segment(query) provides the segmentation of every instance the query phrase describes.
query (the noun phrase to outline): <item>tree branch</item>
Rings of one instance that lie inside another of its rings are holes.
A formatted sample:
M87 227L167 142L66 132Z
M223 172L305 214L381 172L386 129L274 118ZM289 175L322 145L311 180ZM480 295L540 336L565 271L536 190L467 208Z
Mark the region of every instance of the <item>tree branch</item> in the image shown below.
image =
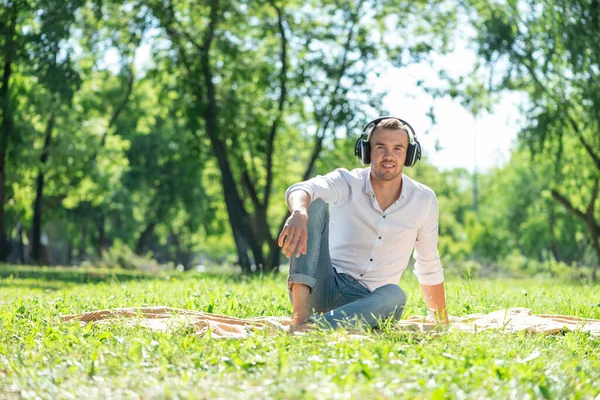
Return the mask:
M196 86L197 92L198 94L202 93L202 88L199 81L195 77L196 73L194 71L190 62L189 61L184 49L180 42L180 38L184 37L189 40L191 37L185 30L181 23L176 18L172 3L168 2L166 8L168 11L168 24L166 28L167 33L173 42L173 43L177 43L177 50L186 69L190 78L191 83ZM180 27L182 31L177 30L173 26L173 22ZM194 42L195 47L198 49L201 47Z
M354 28L358 20L359 13L362 6L364 2L364 0L358 4L355 12L350 19L346 22L349 26L348 31L348 35L346 41L344 45L344 50L340 64L339 74L338 79L335 83L334 91L330 91L327 86L324 93L333 93L332 98L335 99L337 95L337 92L341 84L341 77L343 77L348 66L347 63L347 59L350 48L351 43L354 35Z
M588 217L587 212L589 209L589 205L585 213L578 209L573 206L569 200L553 189L551 191L552 197L566 208L570 212L574 215L582 220L588 226L590 230L600 231L600 224L596 223L593 217ZM597 179L594 188L594 192L592 195L592 200L595 204L598 194L598 183Z
M247 142L250 162L248 163L244 158L243 152L237 136L231 138L232 142L232 146L231 148L233 156L239 163L238 168L242 171L240 180L242 187L250 196L256 211L257 210L262 209L264 205L260 201L256 187L256 181L251 177L255 174L256 170L254 166L254 156L252 150L252 146Z
M555 103L559 104L560 102L556 100L555 96L554 96L540 80L535 72L534 68L530 65L526 56L515 51L516 56L520 59L521 63L527 70L531 76L538 87L540 89L550 97Z
M554 190L551 190L552 197L561 204L570 212L574 215L581 219L585 221L586 219L586 214L581 211L573 206L569 200L563 196L557 191L553 189Z
M15 33L17 16L18 12L16 4L14 2L10 8L11 13L5 28L6 40L4 47L5 51L3 55L2 78L0 89L0 107L2 111L2 120L0 124L0 153L6 154L10 137L13 133L13 116L11 108L9 86L12 73L13 57L15 54ZM0 215L4 216L3 203L0 207ZM3 225L0 228L0 237L4 237ZM4 167L2 165L0 169L3 176ZM1 163L5 163L2 157ZM4 222L0 221L0 225ZM4 245L0 242L0 246Z
M272 123L267 143L266 178L266 184L264 189L263 206L267 209L271 192L273 177L273 161L274 145L277 129L282 119L284 107L287 95L287 39L284 28L282 11L275 4L274 0L270 0L270 3L277 13L278 19L278 27L281 38L281 46L280 61L282 65L280 75L280 92L278 104L278 113Z
M304 181L310 178L311 172L322 149L323 139L324 141L324 135L320 135L322 136L317 136L317 139L315 141L309 162L302 179Z
M126 92L124 97L120 104L116 107L109 121L108 126L101 139L100 147L103 147L110 130L113 127L121 113L123 112L127 105L130 100L133 88L134 80L134 74L130 66L126 66L125 70L127 74L127 81Z
M598 197L599 188L599 184L600 178L596 177L594 181L594 186L592 190L592 196L586 212L587 217L591 219L594 219L595 208L595 204Z
M304 84L306 80L306 66L311 64L309 63L300 63L299 68L297 79L300 84ZM316 110L315 102L312 96L310 89L308 89L305 94L305 95L309 100ZM308 36L304 45L304 49L308 50L314 38L312 36Z
M597 169L600 170L600 156L594 152L593 148L586 141L583 134L579 128L579 126L572 116L569 116L569 121L571 125L577 134L579 140L582 144L596 165Z
M195 77L195 73L182 45L179 42L179 38L186 35L181 33L171 26L166 29L168 35L172 38L173 43L177 43L177 49L180 56L183 64L188 74L190 81L196 88L196 94L202 94L202 88L200 83Z
M521 59L521 63L525 66L531 76L538 87L540 89L545 93L558 105L565 103L571 106L570 100L564 99L560 102L547 88L540 80L537 76L532 66L528 62L525 56L517 52L514 53ZM589 143L585 139L582 132L574 118L568 112L569 123L577 135L579 140L593 160L598 170L600 170L600 155L596 153Z
M253 203L256 211L257 210L263 207L258 197L254 183L251 178L247 170L248 169L244 169L242 176L242 183L247 190Z
M329 125L333 118L333 112L337 102L338 91L341 86L341 80L345 75L349 64L347 60L354 34L354 28L357 22L358 22L360 10L364 1L361 1L357 7L355 12L349 22L350 26L344 47L344 51L340 65L336 83L328 104L325 108L329 108L329 113L323 124L317 129L315 136L315 140L312 152L306 169L301 180L307 180L310 176L315 163L322 149L324 139L326 135ZM283 228L287 219L285 215L280 224L278 232L280 232ZM310 42L311 41L307 41L307 48ZM315 108L316 112L319 112L316 107ZM317 122L320 123L320 117Z
M194 41L193 44L198 47L201 55L201 63L205 84L207 99L206 97L207 106L206 115L211 116L211 118L207 118L207 130L212 140L222 145L222 141L216 135L216 122L217 120L216 97L214 84L212 80L212 72L210 66L209 54L216 27L218 16L218 0L211 0L210 21L204 35L204 40L201 47Z
M359 19L359 15L363 2L361 1L352 17L349 21L350 25L339 70L333 93L327 106L329 108L329 112L323 124L317 132L315 142L311 156L303 177L303 180L308 179L322 149L323 141L334 114L334 110L337 103L339 88L340 90L342 78L345 76L348 66L348 55L354 35L354 28Z

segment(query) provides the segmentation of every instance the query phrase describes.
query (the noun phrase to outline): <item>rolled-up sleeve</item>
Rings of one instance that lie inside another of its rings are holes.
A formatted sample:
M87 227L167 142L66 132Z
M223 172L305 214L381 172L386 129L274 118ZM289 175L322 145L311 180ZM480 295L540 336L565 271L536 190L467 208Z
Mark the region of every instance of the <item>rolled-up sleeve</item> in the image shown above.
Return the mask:
M442 283L444 279L443 271L437 247L438 241L438 230L439 208L435 195L434 194L422 225L418 230L415 246L414 258L415 258L414 272L418 279L420 284L425 285L434 285Z
M326 175L319 175L306 181L300 182L293 185L288 188L285 193L285 197L286 201L291 192L302 190L306 192L310 195L312 202L316 199L321 199L325 202L331 204L338 205L348 200L350 196L350 188L348 183L344 177L342 170L338 169Z

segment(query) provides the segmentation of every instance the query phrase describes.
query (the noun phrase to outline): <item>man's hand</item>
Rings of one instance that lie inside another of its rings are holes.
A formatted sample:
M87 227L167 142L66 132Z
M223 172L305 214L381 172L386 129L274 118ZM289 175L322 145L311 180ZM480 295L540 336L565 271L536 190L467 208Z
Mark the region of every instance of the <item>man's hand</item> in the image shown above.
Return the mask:
M293 211L289 218L287 220L282 231L279 236L278 243L279 247L282 247L282 252L289 258L295 254L297 258L302 254L306 254L307 248L307 240L308 236L307 231L307 227L308 217L306 212L297 211Z
M445 299L445 295L444 282L436 285L420 285L421 287L425 302L433 316L438 323L449 324L449 320L448 316L446 303Z

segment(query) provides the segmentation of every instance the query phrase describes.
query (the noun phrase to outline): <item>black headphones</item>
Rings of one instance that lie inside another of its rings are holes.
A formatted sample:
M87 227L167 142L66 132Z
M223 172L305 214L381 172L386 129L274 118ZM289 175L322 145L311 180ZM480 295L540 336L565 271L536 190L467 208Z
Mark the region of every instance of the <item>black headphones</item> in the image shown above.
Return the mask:
M404 165L412 168L421 157L421 146L417 139L413 128L405 121L399 118L391 116L382 116L371 121L365 126L355 145L355 154L359 159L362 165L366 165L370 164L370 145L369 141L372 131L374 130L378 123L385 119L389 119L390 118L398 120L408 128L407 130L409 139L409 144ZM372 125L374 126L366 133L367 129Z

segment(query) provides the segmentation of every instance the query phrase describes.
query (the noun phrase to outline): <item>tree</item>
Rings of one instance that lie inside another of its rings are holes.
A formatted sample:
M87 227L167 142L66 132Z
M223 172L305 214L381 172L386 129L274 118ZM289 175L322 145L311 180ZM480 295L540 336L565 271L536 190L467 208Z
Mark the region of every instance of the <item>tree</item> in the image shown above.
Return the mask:
M309 177L325 143L335 135L362 123L370 109L380 109L380 98L371 91L367 78L393 57L399 64L432 51L433 38L453 21L451 12L425 13L433 8L426 2L422 4L358 0L346 2L323 0L309 3L268 1L246 2L212 0L193 4L184 1L152 2L153 12L170 41L173 61L180 67L182 90L192 94L198 114L200 124L218 164L229 221L237 249L239 262L245 272L250 272L253 265L268 272L278 266L280 254L276 241L278 224L274 223L270 211L276 165L284 165L291 150L279 147L284 135L295 135L300 130L312 131L312 142L305 168L296 180ZM398 33L423 33L411 41L390 39L385 28L394 22ZM412 11L428 17L418 22L402 17ZM304 152L301 147L290 161L297 161ZM420 31L416 28L428 25L428 29ZM408 20L415 25L404 25Z
M36 16L40 23L39 32L32 28L32 33L29 42L26 46L26 51L30 55L25 65L34 65L34 70L28 72L37 78L40 86L36 86L37 92L44 96L44 100L37 102L44 105L41 109L41 115L47 119L44 131L44 142L39 161L40 165L36 181L36 197L34 202L32 243L31 256L32 260L38 264L42 262L42 246L41 241L44 188L48 157L51 147L57 118L64 117L71 103L74 93L79 87L81 80L72 64L70 55L71 49L64 45L64 41L69 38L71 26L75 19L75 15L83 1L78 0L56 2L52 1L43 8ZM49 264L49 260L44 260L45 264Z
M21 54L22 35L18 34L23 17L21 16L31 10L25 1L12 1L5 7L0 8L0 39L2 62L2 80L0 84L0 97L2 117L0 124L0 261L6 261L9 252L5 224L5 209L7 180L6 173L6 158L17 136L14 125L14 74L15 67Z
M81 6L82 0L60 1L47 0L33 4L23 1L11 1L0 11L3 23L0 29L3 39L3 76L0 94L2 101L2 121L0 125L0 260L6 260L7 248L4 222L6 175L6 156L12 150L12 155L16 157L21 149L15 144L27 142L25 138L26 131L35 132L39 126L43 125L43 145L39 159L33 217L33 237L32 256L36 261L40 261L41 251L40 243L45 170L57 118L62 117L63 105L69 102L80 81L71 62L69 48L63 43L67 38L77 10ZM41 124L21 119L17 122L15 113L19 83L28 82L19 88L23 89L29 85L31 100L27 106L35 106L36 119L41 118Z
M511 0L500 2L474 0L466 2L468 9L474 11L471 21L477 32L478 51L485 65L492 71L487 90L496 93L506 90L518 90L528 94L527 118L530 123L521 133L521 143L529 147L536 156L543 158L552 157L556 166L548 180L551 196L559 204L584 223L598 260L593 276L595 280L600 264L600 211L597 207L600 175L600 42L594 33L600 31L600 4L599 0L541 1L521 1ZM577 145L573 148L573 139Z
M509 163L503 167L495 169L481 176L481 201L477 219L468 220L466 225L474 256L501 263L505 257L516 252L534 260L545 261L552 259L568 263L585 261L584 255L589 246L584 239L585 227L575 216L570 214L552 199L547 183L555 168L554 160L550 158L533 160L528 148L513 150ZM570 153L577 149L576 143L569 143Z

